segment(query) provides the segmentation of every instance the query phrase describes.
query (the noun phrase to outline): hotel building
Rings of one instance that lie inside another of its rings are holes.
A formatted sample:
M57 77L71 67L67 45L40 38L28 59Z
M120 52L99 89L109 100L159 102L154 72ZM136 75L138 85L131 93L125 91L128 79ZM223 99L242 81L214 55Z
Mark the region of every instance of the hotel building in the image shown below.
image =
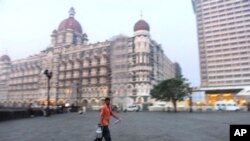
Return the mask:
M207 103L212 105L219 100L234 100L241 104L246 103L245 99L249 99L249 94L248 90L250 90L249 86L250 82L250 4L249 0L192 0L193 7L196 17L198 38L199 50L200 68L201 86L200 90L206 90L206 95Z
M100 105L103 98L108 96L112 98L114 104L122 106L135 103L143 105L154 102L150 97L150 91L154 85L163 80L175 77L175 66L165 54L160 44L153 40L150 34L150 26L145 20L141 19L136 22L133 30L135 34L131 37L123 35L118 35L106 41L89 44L87 34L83 31L80 23L75 18L75 11L73 7L69 11L69 17L64 20L59 24L58 29L53 30L51 34L51 41L47 48L39 53L19 60L12 60L8 55L3 55L0 59L0 105L9 106L17 106L15 107L26 106L30 103L41 105L47 105L47 89L48 85L46 76L40 73L42 70L47 69L53 73L50 83L51 87L50 92L50 102L52 105L69 103L73 104L82 105L95 106Z

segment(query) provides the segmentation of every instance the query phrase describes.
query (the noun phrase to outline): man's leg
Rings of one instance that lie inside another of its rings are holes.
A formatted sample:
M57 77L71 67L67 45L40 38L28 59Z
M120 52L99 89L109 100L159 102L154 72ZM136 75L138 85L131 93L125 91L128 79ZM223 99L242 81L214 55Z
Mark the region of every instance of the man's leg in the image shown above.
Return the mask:
M111 141L111 137L110 132L108 126L103 126L103 136L105 140L106 141Z

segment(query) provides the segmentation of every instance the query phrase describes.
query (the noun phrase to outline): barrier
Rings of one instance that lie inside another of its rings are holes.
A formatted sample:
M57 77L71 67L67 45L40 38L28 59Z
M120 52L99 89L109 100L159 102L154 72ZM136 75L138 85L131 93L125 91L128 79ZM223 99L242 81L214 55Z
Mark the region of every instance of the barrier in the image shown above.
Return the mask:
M0 121L3 121L16 119L27 118L40 116L44 116L44 114L42 110L43 109L38 108L34 108L30 109L26 108L1 108L0 111ZM51 114L57 114L57 113L56 109L49 109L51 110Z

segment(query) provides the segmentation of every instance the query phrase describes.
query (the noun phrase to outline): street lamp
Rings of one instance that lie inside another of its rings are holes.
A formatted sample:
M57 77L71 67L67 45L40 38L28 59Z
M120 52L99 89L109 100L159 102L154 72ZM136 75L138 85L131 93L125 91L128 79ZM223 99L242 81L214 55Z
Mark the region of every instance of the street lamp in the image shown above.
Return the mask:
M188 94L189 100L189 111L190 113L193 112L192 105L193 107L192 94L192 88L188 87L183 90Z
M47 69L43 71L43 74L46 75L47 79L48 77L47 82L48 85L47 90L48 90L47 95L47 103L48 101L47 105L46 110L46 115L47 117L50 116L50 108L49 110L50 102L50 92L49 94L50 90L50 80L52 77L52 72L49 72Z
M189 111L190 113L193 112L192 106L193 106L192 93L192 88L188 88L189 98Z
M192 94L190 92L189 101L189 112L192 112L193 111L192 106L192 102L193 104L192 99Z

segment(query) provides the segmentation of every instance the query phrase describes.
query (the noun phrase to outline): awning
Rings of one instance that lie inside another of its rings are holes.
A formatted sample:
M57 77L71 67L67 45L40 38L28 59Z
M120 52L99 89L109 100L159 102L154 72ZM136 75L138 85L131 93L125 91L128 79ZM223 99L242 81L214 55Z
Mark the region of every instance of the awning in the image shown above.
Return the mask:
M246 97L250 96L250 87L247 87L245 88L241 91L239 93L238 92L236 96L248 96Z

